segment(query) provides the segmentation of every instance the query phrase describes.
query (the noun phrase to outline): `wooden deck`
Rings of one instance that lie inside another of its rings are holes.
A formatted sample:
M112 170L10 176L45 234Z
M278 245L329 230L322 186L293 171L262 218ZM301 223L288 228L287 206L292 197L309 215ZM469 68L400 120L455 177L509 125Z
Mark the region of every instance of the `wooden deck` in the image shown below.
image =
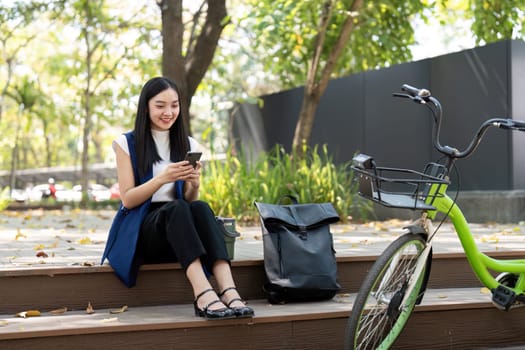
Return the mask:
M341 348L345 325L351 310L354 294L342 294L330 301L279 305L270 305L264 300L251 300L250 305L257 311L254 319L240 319L217 321L207 321L193 316L192 305L181 304L144 307L133 307L120 314L111 314L109 309L96 309L94 314L86 314L85 310L68 311L60 315L45 313L38 317L20 318L15 317L3 318L4 325L0 327L0 344L2 349L25 349L38 344L38 348L61 349L90 349L130 347L136 349L164 349L181 348L215 349L222 346L233 346L240 349L324 349ZM397 346L403 349L437 349L441 348L464 349L486 346L519 344L523 339L522 335L525 309L515 309L508 313L499 311L493 307L488 294L479 288L429 290L425 296L423 304L417 308Z
M366 273L382 250L399 234L400 225L388 230L379 225L343 225L334 227L334 242L337 253L339 283L342 291L330 302L273 305L267 304L261 287L266 281L259 228L242 229L242 239L237 242L232 269L240 293L256 311L255 318L217 321L206 321L194 316L190 287L178 263L142 266L136 287L128 289L116 277L108 265L84 266L83 262L97 262L100 258L106 228L102 225L93 232L69 229L59 232L48 229L49 224L57 230L71 226L71 219L45 218L51 222L44 228L28 228L19 232L8 221L0 242L0 349L190 349L234 348L239 349L342 349L346 323L351 311L353 299ZM446 227L436 244L428 291L421 306L417 307L394 349L494 349L525 344L525 308L504 312L494 307L472 272L456 238ZM481 248L495 257L513 259L525 256L523 238L511 225L499 230L499 236L487 236L491 225L477 225L474 231ZM53 255L44 261L35 257L35 246L42 246ZM15 318L16 313L34 309L42 311L41 317ZM49 312L67 306L68 312L54 316ZM129 310L118 315L109 312L127 305ZM85 311L88 302L93 305L96 313L88 315ZM90 237L91 244L77 244L78 238Z

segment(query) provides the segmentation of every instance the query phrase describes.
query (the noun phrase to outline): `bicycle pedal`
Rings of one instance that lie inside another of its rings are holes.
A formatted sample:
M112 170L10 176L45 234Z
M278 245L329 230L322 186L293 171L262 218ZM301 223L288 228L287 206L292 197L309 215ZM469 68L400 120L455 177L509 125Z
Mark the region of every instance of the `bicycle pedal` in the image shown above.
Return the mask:
M515 303L516 299L516 294L511 290L501 285L498 286L498 287L492 290L492 301L495 306L503 310L508 311L511 306Z

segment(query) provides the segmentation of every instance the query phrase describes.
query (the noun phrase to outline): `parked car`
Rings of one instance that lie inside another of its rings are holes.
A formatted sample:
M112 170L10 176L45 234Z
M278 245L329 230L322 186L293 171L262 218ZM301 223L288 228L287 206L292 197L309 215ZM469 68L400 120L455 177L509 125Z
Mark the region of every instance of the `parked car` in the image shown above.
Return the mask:
M110 199L115 200L120 200L120 194L119 185L117 182L110 187L110 190L111 194Z
M49 184L40 184L31 188L28 192L28 199L31 201L39 201L50 197L50 191ZM55 197L56 201L65 202L75 201L74 191L65 187L64 185L58 184L54 184L55 188Z
M99 184L89 184L87 193L90 200L97 201L106 201L111 199L111 193L110 189L106 186ZM73 189L81 199L82 186L80 185L75 185Z
M26 202L29 198L29 190L17 189L16 188L11 191L11 200L15 201L16 202L22 203Z

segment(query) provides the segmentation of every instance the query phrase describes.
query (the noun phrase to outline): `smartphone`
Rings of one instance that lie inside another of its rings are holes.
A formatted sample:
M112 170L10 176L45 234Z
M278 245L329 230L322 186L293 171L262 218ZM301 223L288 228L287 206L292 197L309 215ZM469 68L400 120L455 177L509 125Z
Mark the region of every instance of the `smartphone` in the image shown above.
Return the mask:
M199 161L202 155L202 152L189 151L186 155L185 160L188 160L193 167L195 168L197 164L195 163L198 161Z

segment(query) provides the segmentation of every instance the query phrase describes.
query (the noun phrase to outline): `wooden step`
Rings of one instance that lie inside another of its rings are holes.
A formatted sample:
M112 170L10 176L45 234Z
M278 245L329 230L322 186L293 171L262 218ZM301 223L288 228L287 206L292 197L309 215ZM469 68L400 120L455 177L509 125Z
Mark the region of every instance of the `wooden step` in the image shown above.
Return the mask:
M218 321L207 321L194 316L192 304L177 304L143 307L130 307L125 313L111 314L108 309L96 309L94 314L87 315L84 310L69 311L60 315L44 314L40 317L16 318L11 315L0 315L0 348L4 350L37 348L52 349L117 349L121 348L146 349L214 349L224 347L232 347L238 349L337 349L342 348L346 323L351 310L354 294L342 294L330 301L279 305L270 305L264 300L250 300L250 305L255 309L256 315L253 319L238 319ZM427 291L422 305L417 307L406 328L394 348L411 349L467 349L525 344L525 339L522 335L525 307L505 312L495 309L490 300L490 295L479 288L463 288L459 289L432 289Z
M0 270L0 314L14 313L27 309L54 309L65 306L71 309L81 309L90 302L100 308L115 308L121 305L136 306L147 306L191 303L193 298L190 286L179 264L143 265L136 287L128 289L116 278L109 265L85 267L76 266L62 267L40 267L5 269ZM443 253L434 255L429 288L472 287L481 286L462 253ZM261 299L265 297L262 288L266 279L262 260L232 261L232 269L237 286L242 296L247 299ZM375 256L338 257L338 277L342 292L351 293L357 291L366 273L376 258ZM521 252L499 252L490 255L501 258L515 258L522 255Z

